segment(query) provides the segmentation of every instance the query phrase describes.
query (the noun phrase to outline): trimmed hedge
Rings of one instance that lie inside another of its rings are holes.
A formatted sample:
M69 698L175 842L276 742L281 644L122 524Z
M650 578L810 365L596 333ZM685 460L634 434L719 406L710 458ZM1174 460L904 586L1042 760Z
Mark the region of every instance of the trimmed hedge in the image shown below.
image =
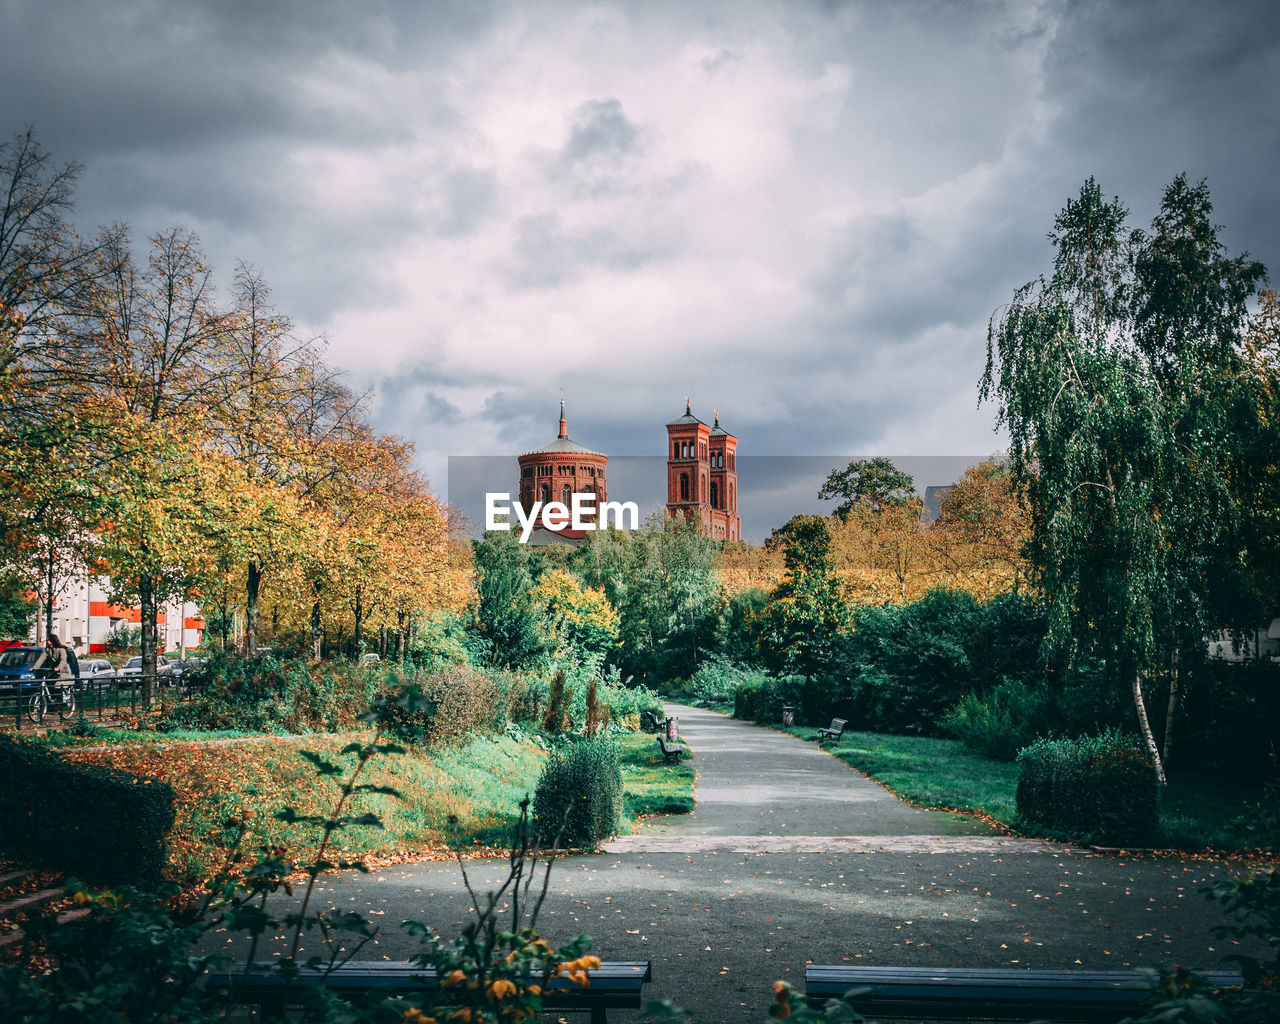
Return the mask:
M166 838L174 822L174 789L166 783L140 778L118 769L67 762L58 755L11 739L0 738L0 775L6 781L0 789L0 852L38 867L65 871L91 883L111 885L126 883L150 888L159 884L166 861Z
M1137 738L1109 730L1099 736L1070 739L1038 739L1020 753L1016 802L1020 819L1033 828L1067 833L1089 841L1112 843L1146 843L1159 837L1159 785L1153 765Z
M593 847L616 832L622 807L623 786L617 746L608 740L596 738L576 742L565 752L554 754L548 762L538 783L534 800L534 812L540 842L550 845L559 839L559 846L585 849Z

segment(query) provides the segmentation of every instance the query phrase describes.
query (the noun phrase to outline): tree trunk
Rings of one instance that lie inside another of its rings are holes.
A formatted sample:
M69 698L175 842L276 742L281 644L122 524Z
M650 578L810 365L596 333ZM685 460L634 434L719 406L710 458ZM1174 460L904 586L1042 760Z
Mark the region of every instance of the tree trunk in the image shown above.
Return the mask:
M362 652L363 630L363 617L362 588L357 587L355 593L354 616L353 653L357 658Z
M1132 689L1141 737L1146 745L1156 771L1159 784L1163 787L1167 781L1159 749L1154 739L1147 713L1141 687L1141 675L1135 669L1132 676Z
M151 577L144 575L140 578L138 587L140 611L141 639L141 663L140 670L144 705L153 705L156 695L156 603Z
M381 660L386 660L388 653L388 630L385 624L380 627L379 650L379 656Z
M247 569L246 597L245 646L246 655L253 656L257 650L257 636L259 617L259 595L261 580L261 572L259 564L254 560L250 560Z
M397 612L396 647L396 659L399 663L404 661L406 645L405 628L405 611L402 609Z
M1179 684L1179 669L1177 652L1175 652L1171 664L1168 704L1166 711L1163 745L1163 758L1165 766L1170 763L1174 745L1173 741L1176 709Z
M52 545L48 549L48 556L46 570L45 618L45 631L44 636L46 640L54 632L53 625L54 595L54 565L55 557ZM65 643L67 638L60 638Z
M317 595L312 606L310 619L311 641L313 656L316 660L320 660L322 653L322 632L321 603Z

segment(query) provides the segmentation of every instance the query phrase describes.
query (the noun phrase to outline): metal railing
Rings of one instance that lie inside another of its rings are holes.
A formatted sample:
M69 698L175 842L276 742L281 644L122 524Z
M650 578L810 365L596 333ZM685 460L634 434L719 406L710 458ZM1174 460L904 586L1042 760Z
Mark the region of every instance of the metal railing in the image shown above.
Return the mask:
M128 674L71 680L76 704L75 712L64 721L59 717L58 680L47 680L47 686L52 699L42 721L32 713L33 698L40 693L41 680L0 680L0 730L66 727L82 717L98 723L159 713L175 704L194 699L203 693L204 681L200 672L190 672L176 678L167 673ZM145 684L149 679L154 683L154 700L149 704L145 698Z

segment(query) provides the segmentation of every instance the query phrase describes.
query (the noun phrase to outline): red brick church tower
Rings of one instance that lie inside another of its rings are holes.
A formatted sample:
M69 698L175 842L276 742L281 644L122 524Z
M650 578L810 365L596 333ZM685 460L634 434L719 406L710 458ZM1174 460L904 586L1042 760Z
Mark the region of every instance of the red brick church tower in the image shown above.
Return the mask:
M597 519L599 508L607 499L605 470L608 456L585 448L568 437L563 399L560 404L559 432L557 438L544 446L519 455L520 477L518 499L526 512L530 512L535 502L560 502L570 508L573 493L594 493L596 512L582 518ZM580 543L586 534L567 528L557 532L548 531L538 526L528 542L535 546L562 543Z
M667 424L668 439L667 508L669 517L681 513L690 518L699 518L711 539L736 541L741 539L740 517L737 510L738 486L736 467L736 449L739 439L721 428L716 409L713 426L708 426L692 415L687 398L685 414Z

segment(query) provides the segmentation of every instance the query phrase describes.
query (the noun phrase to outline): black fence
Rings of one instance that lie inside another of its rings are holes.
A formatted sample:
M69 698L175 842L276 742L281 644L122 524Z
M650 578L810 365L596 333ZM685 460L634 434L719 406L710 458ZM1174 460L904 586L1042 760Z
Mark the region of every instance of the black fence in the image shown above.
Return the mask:
M52 680L0 680L0 730L51 728L71 724L82 717L95 722L109 722L150 714L168 706L198 697L203 691L203 679L198 671L177 676L166 673L154 674L121 674L66 681ZM153 683L153 701L147 703L145 689L148 682Z

